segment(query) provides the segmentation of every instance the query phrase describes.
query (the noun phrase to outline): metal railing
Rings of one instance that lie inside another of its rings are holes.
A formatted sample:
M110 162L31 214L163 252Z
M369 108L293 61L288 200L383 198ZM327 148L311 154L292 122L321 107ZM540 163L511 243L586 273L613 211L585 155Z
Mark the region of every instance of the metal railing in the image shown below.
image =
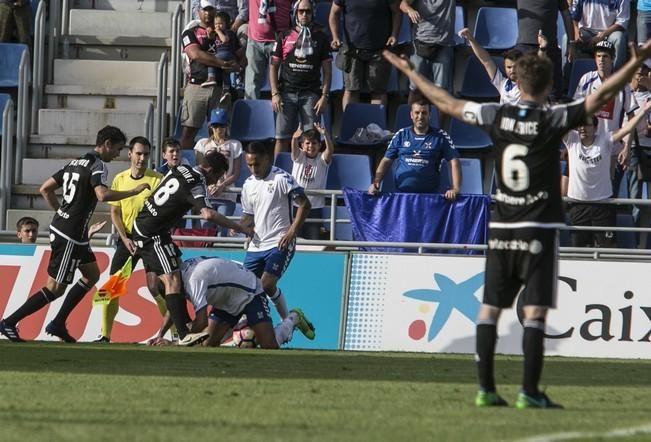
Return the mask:
M167 113L166 106L167 102L168 68L168 57L167 52L163 52L159 60L157 80L157 93L156 112L154 122L154 146L157 148L154 150L155 164L159 164L161 162L162 154L162 142L166 136L167 120Z
M153 143L154 135L154 107L153 103L149 103L147 109L145 116L143 130L143 134L144 132L146 139ZM149 161L152 161L151 157ZM150 168L152 165L150 163Z
M60 0L50 0L49 3L48 36L47 58L42 60L44 64L47 60L47 68L46 72L47 76L47 83L53 83L53 70L54 60L56 56L59 41L61 34L61 21L62 17L66 17L66 22L69 13L67 1L64 10Z
M31 113L31 133L35 134L37 129L38 121L38 114L41 104L44 87L43 83L45 66L46 61L44 57L45 43L45 23L46 5L45 0L40 0L37 9L35 18L33 66L32 71L32 90Z
M171 120L174 125L176 120L179 101L179 91L182 80L181 63L181 35L184 24L181 20L184 20L183 9L183 4L178 4L172 19L171 63L171 87L170 106Z
M6 103L2 113L2 121L3 125L2 138L0 157L0 166L1 174L0 181L1 185L0 194L0 229L6 229L6 213L9 206L9 201L11 197L11 191L13 171L12 170L13 166L12 155L13 150L12 145L16 128L14 120L15 111L13 102L10 98Z
M22 162L24 154L26 150L29 133L29 118L28 114L31 73L30 64L30 57L29 48L22 53L19 68L19 75L16 116L16 146L14 158L14 178L13 183L17 184L22 182Z

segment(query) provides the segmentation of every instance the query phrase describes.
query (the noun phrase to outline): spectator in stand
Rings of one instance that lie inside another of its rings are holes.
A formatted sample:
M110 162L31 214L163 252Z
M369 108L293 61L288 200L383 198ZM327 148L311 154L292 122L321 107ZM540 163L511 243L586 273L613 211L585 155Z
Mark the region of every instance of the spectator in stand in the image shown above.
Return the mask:
M213 150L220 152L226 159L228 163L228 170L216 183L208 186L209 200L213 209L225 216L232 216L235 210L237 195L233 193L226 192L226 189L234 184L238 179L240 175L242 148L240 141L229 138L228 118L225 109L217 108L211 112L211 116L209 122L209 128L210 138L205 138L198 141L194 148L196 155L196 163L200 164L205 154ZM229 231L225 228L221 228L221 236L227 236Z
M440 186L440 175L441 161L444 159L450 163L451 173L451 187L444 193L444 197L452 202L460 191L462 175L458 152L455 148L452 140L444 130L432 128L429 124L430 118L430 105L422 99L411 104L410 115L413 125L399 130L392 139L383 158L376 171L374 180L369 187L368 192L373 195L378 194L386 172L391 168L394 161L398 159L398 164L394 172L395 186L398 192L413 193L438 193Z
M651 0L637 0L637 41L638 45L642 45L647 39L651 38Z
M273 52L269 73L273 109L276 114L276 138L275 153L289 150L289 143L292 131L300 124L304 130L311 129L318 118L327 108L332 73L330 47L327 35L313 21L313 3L309 0L301 0L294 3L293 12L295 27L279 36Z
M219 59L209 52L215 46L215 40L209 36L214 23L215 10L213 0L201 0L199 12L200 21L195 24L190 24L182 34L182 44L184 52L189 60L189 78L184 91L184 98L181 113L181 120L182 130L180 143L182 149L191 149L194 145L194 138L198 130L204 123L210 109L215 108L221 95L221 87L214 85L204 87L200 86L208 79L208 66L219 68L217 81L221 81L222 70L238 72L241 66L234 60L224 61Z
M571 226L590 226L611 227L616 225L616 207L608 204L594 204L612 197L613 191L612 183L609 178L611 166L612 151L617 148L615 143L619 141L633 129L638 122L644 118L651 107L651 102L647 102L643 110L630 120L619 130L613 134L598 128L598 118L594 116L587 117L585 123L576 130L569 131L563 139L568 151L569 177L567 196L575 201L569 204L568 211ZM616 247L614 231L571 231L572 247ZM628 150L631 143L626 143L624 149Z
M552 99L559 99L562 95L562 53L557 44L557 14L561 13L566 33L570 42L575 40L574 34L575 30L568 9L567 0L517 0L518 28L518 37L516 49L524 53L539 51L539 33L550 43L546 47L546 54L553 64L553 80ZM572 61L568 44L568 61Z
M20 243L35 243L38 237L39 223L36 219L28 216L26 216L19 219L16 225L17 231L17 237Z
M292 0L249 0L249 22L248 29L249 37L246 50L246 57L248 61L245 76L245 99L260 99L260 92L275 44L277 36L289 29L291 25L291 18Z
M571 16L575 24L576 49L589 53L593 51L598 43L605 40L609 41L613 46L615 51L614 64L614 70L618 69L624 64L627 54L627 32L630 15L630 0L611 0L606 2L594 0L572 0Z
M344 93L342 101L343 110L350 102L358 102L360 91L368 90L371 95L371 103L378 104L387 104L387 88L391 67L382 56L382 50L386 47L392 47L396 45L401 23L401 14L398 6L399 0L333 0L329 18L329 24L333 40L331 45L334 50L339 50L337 65L344 71ZM340 14L343 14L345 42L339 39Z
M30 0L0 0L0 42L14 42L14 37L19 43L30 44L30 30L32 15Z
M414 42L414 53L411 57L411 61L418 72L438 86L452 92L452 87L454 60L454 48L455 0L402 0L400 4L400 10L409 16L410 20L416 27ZM416 98L414 85L410 84L409 103L413 102Z
M517 82L517 75L515 69L516 61L524 54L515 48L504 53L504 68L506 76L499 69L488 52L479 45L468 28L464 28L459 31L458 35L467 41L475 55L483 65L493 85L500 94L500 103L517 104L520 99L520 91Z
M614 44L607 40L603 40L596 43L594 49L594 56L597 69L586 73L580 79L574 95L574 99L585 97L593 93L600 88L603 82L613 74L613 61L616 56ZM595 115L599 120L600 129L612 134L620 129L625 116L632 119L638 105L628 84L605 104ZM620 183L625 174L625 170L628 164L628 151L622 149L622 143L616 141L616 148L611 151L613 155L618 157L616 161L611 161L611 166L615 167L613 178L613 190L616 196ZM629 172L627 179L634 179Z
M163 145L163 164L156 169L156 171L164 175L173 167L177 166L181 164L188 164L187 160L184 159L181 154L181 149L179 141L172 137L164 138Z
M320 124L315 123L314 128L304 132L300 126L292 137L291 152L291 158L293 162L292 175L301 187L307 190L316 189L325 189L327 181L328 170L331 163L334 150L334 144L329 133ZM308 195L307 197L311 204L311 209L307 216L309 218L323 218L323 208L325 204L325 196ZM320 239L320 223L304 223L297 235L307 239ZM322 137L325 142L325 150L321 153ZM293 212L296 212L296 205Z

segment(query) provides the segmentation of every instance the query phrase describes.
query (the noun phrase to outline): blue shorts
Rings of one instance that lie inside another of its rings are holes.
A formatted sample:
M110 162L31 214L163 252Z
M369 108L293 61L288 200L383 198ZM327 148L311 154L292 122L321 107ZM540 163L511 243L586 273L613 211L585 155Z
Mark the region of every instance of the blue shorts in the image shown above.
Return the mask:
M272 321L266 295L263 293L255 296L245 307L239 315L232 315L222 310L213 308L209 316L210 319L219 322L228 324L230 327L234 327L238 322L242 315L246 315L248 325L252 327L259 323L267 322L271 323Z
M280 279L286 270L294 255L295 251L295 240L286 249L281 251L276 247L265 251L257 252L247 252L243 266L252 272L260 279L264 272L274 275Z

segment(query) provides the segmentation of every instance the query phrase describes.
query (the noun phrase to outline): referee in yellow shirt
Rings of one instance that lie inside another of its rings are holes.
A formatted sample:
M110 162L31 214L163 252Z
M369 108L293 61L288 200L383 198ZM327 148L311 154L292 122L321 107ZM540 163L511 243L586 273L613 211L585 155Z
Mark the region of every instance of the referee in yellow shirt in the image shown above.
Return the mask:
M143 183L149 184L151 190L146 190L135 196L111 203L110 212L112 221L119 235L109 274L113 274L122 268L129 256L133 255L132 263L134 267L139 259L137 248L131 238L131 232L134 221L142 208L145 201L156 188L164 175L147 168L152 145L145 137L137 136L130 141L128 154L130 161L130 168L117 174L113 180L111 190L118 190L131 189L137 185ZM119 298L114 298L106 305L102 305L102 312L101 335L95 342L109 343L114 321L119 309ZM165 300L159 295L158 284L158 279L155 273L147 273L147 284L150 292L153 296L163 317L166 312Z

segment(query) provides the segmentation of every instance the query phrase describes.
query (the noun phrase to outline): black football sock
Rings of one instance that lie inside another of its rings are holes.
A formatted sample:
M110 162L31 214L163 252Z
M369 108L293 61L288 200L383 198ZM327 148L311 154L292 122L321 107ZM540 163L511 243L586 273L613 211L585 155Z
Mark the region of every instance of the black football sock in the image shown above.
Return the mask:
M52 321L53 323L65 326L67 318L73 310L79 303L90 289L82 280L79 280L68 292L59 311Z
M492 320L478 320L476 328L476 361L480 386L481 389L487 392L496 392L494 376L494 361L495 347L497 339L496 321Z
M539 319L535 320L524 320L523 346L524 360L523 391L528 395L537 395L539 392L538 387L543 367L544 343L544 335L545 323L544 319Z
M188 315L186 305L186 301L183 295L179 293L172 293L165 296L166 303L168 311L177 330L180 339L183 339L187 335L188 331L185 320Z
M11 315L4 319L5 323L14 326L21 320L39 310L57 298L50 290L45 287L43 288L31 296Z

